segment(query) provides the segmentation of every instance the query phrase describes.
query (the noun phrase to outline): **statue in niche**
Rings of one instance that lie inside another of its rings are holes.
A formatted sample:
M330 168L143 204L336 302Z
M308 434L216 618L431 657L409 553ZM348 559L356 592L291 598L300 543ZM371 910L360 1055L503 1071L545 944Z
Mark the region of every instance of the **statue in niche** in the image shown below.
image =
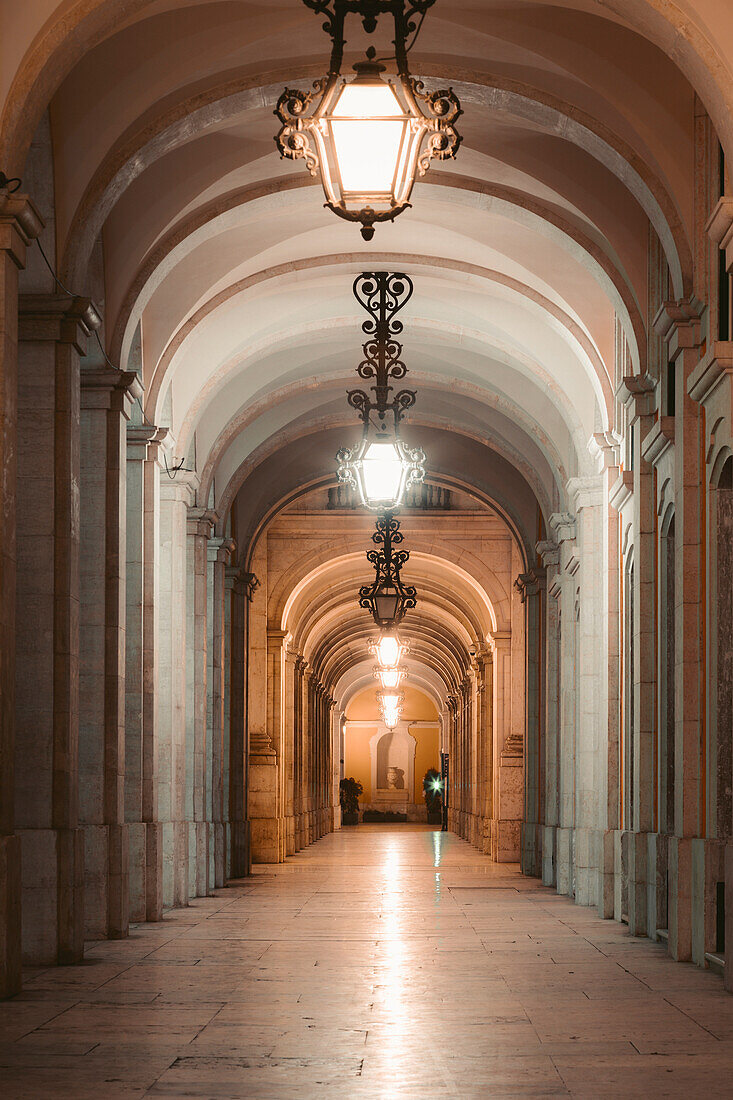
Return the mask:
M377 747L377 788L384 790L406 790L407 748L404 735L397 731L389 731L380 738Z
M387 767L387 789L402 790L405 788L405 774L403 769L396 767Z

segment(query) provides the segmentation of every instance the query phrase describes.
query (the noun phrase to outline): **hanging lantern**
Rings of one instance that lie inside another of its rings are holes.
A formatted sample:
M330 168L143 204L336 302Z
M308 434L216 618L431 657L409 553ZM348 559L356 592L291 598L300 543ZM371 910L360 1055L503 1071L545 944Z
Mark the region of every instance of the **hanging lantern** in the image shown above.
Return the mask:
M422 82L410 76L407 64L407 38L420 29L422 19L435 0L411 0L406 13L403 0L332 0L332 11L325 0L304 0L305 4L328 18L323 26L333 41L328 75L314 83L314 92L285 88L274 112L282 124L275 140L282 157L295 160L303 159L310 174L321 178L327 207L340 217L361 224L364 240L372 240L375 222L391 221L411 205L409 201L416 176L426 174L431 160L453 159L462 140L454 125L462 112L459 101L451 89L425 94ZM358 14L367 33L375 32L378 15L389 12L394 17L395 74L387 75L372 46L366 51L366 60L353 65L356 76L342 76L345 15ZM421 18L419 26L412 21L418 13Z
M397 338L403 327L396 315L412 297L413 283L405 273L369 272L358 276L353 285L355 297L371 316L361 326L369 338L363 346L364 358L356 370L360 377L375 380L370 394L363 390L353 390L348 393L349 404L358 411L362 422L362 437L353 448L342 448L337 455L337 477L340 482L349 484L358 492L363 506L376 511L394 511L400 506L408 488L425 480L425 454L421 448L408 446L400 437L400 424L405 413L415 403L415 392L404 388L392 396L392 382L403 378L408 371L401 359L402 347Z
M409 558L409 552L404 550L395 551L394 546L402 542L404 537L400 529L399 521L392 514L388 513L377 519L376 528L371 540L380 548L367 552L367 559L375 568L375 579L371 585L363 585L359 590L359 605L370 611L377 626L387 631L397 626L407 610L416 606L417 600L415 586L405 586L401 579L401 568Z

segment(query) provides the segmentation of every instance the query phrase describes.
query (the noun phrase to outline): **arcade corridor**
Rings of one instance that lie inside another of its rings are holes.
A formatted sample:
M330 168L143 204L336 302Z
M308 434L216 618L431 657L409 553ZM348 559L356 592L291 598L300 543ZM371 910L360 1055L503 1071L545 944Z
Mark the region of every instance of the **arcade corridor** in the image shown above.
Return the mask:
M461 839L420 826L362 826L333 833L280 865L260 866L253 877L167 913L162 923L137 925L127 940L90 943L83 966L50 968L28 974L23 993L0 1007L3 1090L15 1098L220 1097L277 1100L451 1097L684 1097L717 1094L733 1068L733 1003L715 974L672 962L662 947L628 935L627 929L519 874L515 866L497 864Z

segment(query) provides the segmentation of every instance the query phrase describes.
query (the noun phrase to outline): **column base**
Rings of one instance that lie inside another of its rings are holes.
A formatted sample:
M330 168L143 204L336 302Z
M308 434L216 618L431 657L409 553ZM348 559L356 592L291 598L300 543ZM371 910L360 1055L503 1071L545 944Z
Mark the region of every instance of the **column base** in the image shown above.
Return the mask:
M716 902L717 898L717 883L725 881L725 841L709 839L694 839L692 843L691 862L691 882L692 960L699 966L706 967L706 953L716 952L717 928Z
M692 839L670 836L668 843L668 934L668 953L677 961L691 961L692 955Z
M522 823L520 831L521 856L520 860L522 873L530 877L542 877L542 848L543 828L539 823Z
M251 856L250 825L248 821L231 822L231 845L232 849L231 860L231 877L235 879L248 876L251 872Z
M215 889L224 888L226 881L226 838L225 827L223 823L215 822L212 829L213 835L214 853L213 880Z
M26 965L67 965L82 961L84 945L84 834L82 829L60 829L18 830L21 843L22 919L22 959Z
M13 996L21 990L22 951L21 943L21 841L18 835L1 835L0 840L0 998Z
M555 888L557 883L556 862L556 826L543 826L542 855L542 879L543 885Z

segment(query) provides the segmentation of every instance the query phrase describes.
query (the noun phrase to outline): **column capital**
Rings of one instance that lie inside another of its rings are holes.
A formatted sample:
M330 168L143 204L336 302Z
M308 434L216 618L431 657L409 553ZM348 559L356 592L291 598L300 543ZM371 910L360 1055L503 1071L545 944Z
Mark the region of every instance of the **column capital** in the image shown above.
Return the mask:
M26 251L29 244L40 235L45 223L28 195L9 192L4 189L0 191L0 251L6 252L19 269L25 268Z
M43 294L30 293L18 295L19 340L29 342L54 342L72 345L80 355L86 354L88 337L101 325L101 316L90 299L83 297L71 297L65 294Z
M185 504L187 508L191 506L195 498L195 488L187 481L183 481L176 478L160 478L160 495L161 501L179 502Z
M651 324L655 333L667 342L669 358L673 360L683 351L700 345L702 339L700 319L704 304L694 297L666 302L661 305Z
M134 371L122 371L106 365L87 369L83 368L80 373L81 395L81 408L113 409L120 412L129 420L133 401L140 399L144 391L137 375Z
M278 628L268 627L267 632L267 636L268 652L275 652L280 650L284 647L291 636L289 631Z
M500 651L509 651L511 644L511 630L498 630L489 635L487 640L492 649L492 653L495 654Z
M550 515L548 521L548 525L556 543L560 544L564 542L576 540L576 519L575 515L569 512L557 512Z
M160 446L165 442L169 432L169 428L145 424L141 425L129 423L127 427L127 459L134 461L143 461L149 458L154 459Z
M566 485L568 493L572 498L576 511L576 515L585 508L600 505L603 500L603 476L599 474L594 476L568 478Z
M543 566L546 568L559 566L560 548L559 544L552 540L540 540L535 545L535 549L542 561Z
M710 238L715 245L726 253L726 268L729 273L733 272L733 196L721 196L707 221L705 228Z
M643 416L652 416L656 408L656 398L657 382L650 374L646 374L624 376L616 390L615 396L627 410L629 414L630 422L634 421Z
M514 583L514 587L518 590L522 604L526 603L527 599L537 595L541 588L545 587L546 581L545 570L543 566L535 566L525 573L519 574Z
M214 563L221 563L225 565L229 563L232 554L236 548L236 543L232 538L210 537L208 541L207 552L208 561Z
M620 464L622 439L615 431L611 431L597 432L592 434L588 441L588 450L592 457L601 463L603 470Z
M211 536L212 531L219 517L215 511L194 506L189 506L187 514L187 534L190 536L206 538L208 540Z

